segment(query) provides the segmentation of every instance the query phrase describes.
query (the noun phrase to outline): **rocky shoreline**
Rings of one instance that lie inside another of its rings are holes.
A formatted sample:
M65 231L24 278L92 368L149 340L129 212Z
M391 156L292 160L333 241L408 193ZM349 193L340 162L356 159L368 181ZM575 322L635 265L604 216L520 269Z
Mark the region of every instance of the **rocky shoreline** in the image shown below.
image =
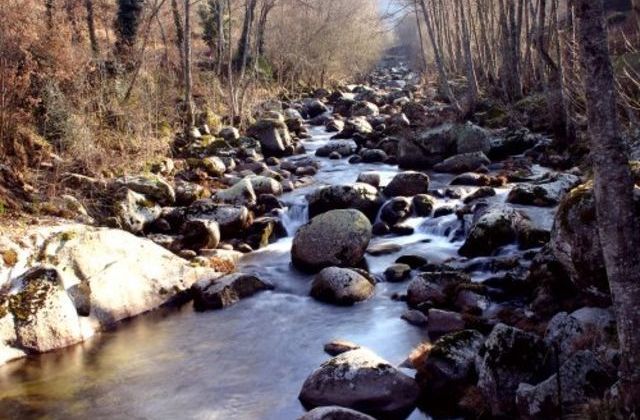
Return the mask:
M311 411L302 418L405 418L418 406L437 416L549 418L605 394L616 381L617 342L600 245L597 240L592 188L587 177L577 168L557 173L544 167L557 160L549 139L523 128L484 128L489 109L462 124L435 92L421 90L405 67L381 69L370 76L370 84L346 86L332 91L320 89L302 100L273 100L256 109L257 121L242 135L236 128L202 126L174 143L175 158L156 163L148 173L105 181L69 174L67 187L100 199L86 208L72 196L62 196L54 203L60 214L83 223L35 229L17 242L0 236L0 364L29 353L45 352L75 344L118 322L164 305L193 299L196 310L222 309L259 292L278 288L258 273L238 273L244 257L292 236L291 261L296 270L313 275L309 294L318 301L346 307L371 298L380 282L406 283L406 291L393 297L407 304L403 319L425 332L425 341L399 368L356 344L329 346L332 357L301 383L300 401ZM411 220L443 222L443 236L458 248L455 256L433 262L418 254L407 254L393 241L413 235L419 227ZM329 185L317 185L324 161L399 167L390 177L370 170L360 172L356 183L342 184L339 171ZM307 191L304 223L292 230L286 219L292 207L281 198L296 190ZM369 271L366 255L394 255L394 260L382 273ZM310 128L336 134L309 154L304 149L313 139ZM415 370L415 378L406 374L406 368ZM385 237L386 246L372 240Z

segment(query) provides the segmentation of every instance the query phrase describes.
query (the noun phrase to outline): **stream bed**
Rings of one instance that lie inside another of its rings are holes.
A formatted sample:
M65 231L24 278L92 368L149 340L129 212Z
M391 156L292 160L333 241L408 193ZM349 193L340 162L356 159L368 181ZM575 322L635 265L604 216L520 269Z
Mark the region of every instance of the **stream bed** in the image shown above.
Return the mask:
M361 171L377 171L384 185L399 171L396 166L376 164L350 164L345 160L317 159L322 163L314 184L284 195L281 199L289 207L282 219L290 236L244 257L238 271L255 274L275 285L275 290L263 293L222 311L198 313L188 304L179 309L163 309L120 324L116 330L103 333L81 344L61 351L35 356L0 367L0 418L92 418L162 419L177 418L210 419L295 419L305 412L297 397L305 378L328 357L322 346L333 339L345 339L369 348L395 365L400 365L418 344L429 339L426 330L413 326L400 318L407 308L404 302L392 299L392 295L406 293L407 283L378 283L374 298L351 307L338 307L320 303L308 296L311 276L300 273L290 265L290 248L294 231L307 221L305 195L322 185L354 183ZM412 218L407 223L416 229L414 235L375 237L371 245L389 242L403 246L400 252L376 257L366 255L370 272L378 276L402 254L419 254L435 264L454 258L463 242L451 240L459 222L454 214L438 218ZM552 209L525 207L526 211L537 225L548 229L552 219ZM322 128L312 128L312 138L304 142L308 155L331 139ZM447 187L453 176L429 173L433 190ZM492 201L503 202L509 189L497 188ZM481 281L490 274L481 270L471 273L474 280ZM461 200L439 199L438 204L458 204ZM460 187L463 196L475 191L476 187ZM410 419L429 418L417 409ZM506 247L504 253L518 253L516 248ZM537 166L540 175L546 170Z

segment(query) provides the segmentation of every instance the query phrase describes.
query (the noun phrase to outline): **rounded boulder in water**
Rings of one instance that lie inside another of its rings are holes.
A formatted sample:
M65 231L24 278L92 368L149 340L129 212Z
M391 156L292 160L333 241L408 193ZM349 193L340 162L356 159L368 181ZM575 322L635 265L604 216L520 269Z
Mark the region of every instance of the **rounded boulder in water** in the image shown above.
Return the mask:
M350 209L343 209L329 211L313 218L310 222L300 228L295 235L291 252L292 260L295 267L301 270L309 272L318 272L324 268L333 266L342 267L355 267L359 265L363 258L372 236L372 227L368 218L361 211Z

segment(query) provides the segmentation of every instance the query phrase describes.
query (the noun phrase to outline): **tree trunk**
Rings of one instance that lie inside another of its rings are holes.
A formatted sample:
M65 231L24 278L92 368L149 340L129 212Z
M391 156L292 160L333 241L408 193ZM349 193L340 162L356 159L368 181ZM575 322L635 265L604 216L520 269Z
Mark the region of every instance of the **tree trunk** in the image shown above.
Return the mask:
M427 58L425 50L423 33L421 24L420 19L420 15L418 9L418 4L417 0L414 0L414 8L417 28L419 36L419 40L421 53L421 63L422 71L426 73L427 67Z
M266 28L269 14L276 3L273 1L265 1L261 9L256 34L256 57L262 57L265 55L266 47Z
M116 32L117 36L116 49L117 54L126 62L128 62L134 46L136 42L143 9L144 0L118 0L118 8L116 22Z
M634 184L622 141L620 137L616 111L616 103L613 71L608 48L604 9L602 0L576 0L576 15L587 108L591 149L595 178L595 196L599 235L616 315L621 357L619 370L621 394L627 409L639 408L640 382L640 274L640 224L636 216L633 196Z
M244 76L249 59L251 40L251 35L253 24L255 11L257 4L257 0L247 0L245 7L245 14L242 33L239 40L236 61L236 69L240 71L241 78Z
M180 59L181 66L185 65L184 64L184 52L183 48L184 44L184 32L182 23L182 19L179 8L177 0L171 0L172 13L176 34L176 46L178 50Z
M91 47L94 56L98 56L100 51L95 29L94 13L94 9L93 0L85 0L85 6L87 13L87 24L89 35Z
M434 59L439 73L440 82L443 93L457 112L461 112L461 109L449 85L447 75L435 37L433 28L429 16L428 10L426 4L426 0L421 0L421 4L427 29L432 46L434 55Z
M190 0L184 0L184 72L185 103L186 119L186 136L189 132L189 129L194 126L195 122L192 95L192 81L191 58L191 33Z
M471 48L471 43L469 33L467 20L465 14L463 2L462 0L457 0L459 11L460 24L462 33L462 40L465 59L465 64L468 87L468 105L467 114L473 113L478 97L478 87Z
M217 0L217 7L216 22L215 20L217 38L216 43L217 65L217 74L220 75L222 74L222 66L224 61L225 51L225 44L224 21L224 6L221 0Z

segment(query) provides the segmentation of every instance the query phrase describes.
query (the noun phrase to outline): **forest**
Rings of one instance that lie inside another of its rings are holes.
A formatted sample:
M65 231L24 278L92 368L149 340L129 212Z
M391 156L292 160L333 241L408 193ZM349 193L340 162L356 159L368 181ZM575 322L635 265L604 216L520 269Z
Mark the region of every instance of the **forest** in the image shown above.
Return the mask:
M0 4L0 418L132 418L357 420L378 419L633 419L640 415L640 42L640 0L3 0Z

